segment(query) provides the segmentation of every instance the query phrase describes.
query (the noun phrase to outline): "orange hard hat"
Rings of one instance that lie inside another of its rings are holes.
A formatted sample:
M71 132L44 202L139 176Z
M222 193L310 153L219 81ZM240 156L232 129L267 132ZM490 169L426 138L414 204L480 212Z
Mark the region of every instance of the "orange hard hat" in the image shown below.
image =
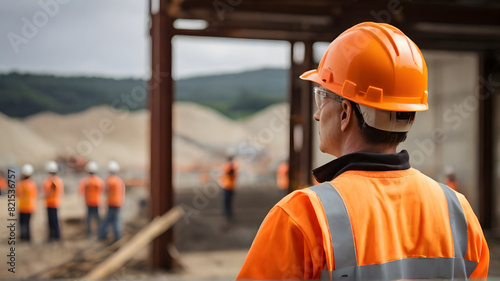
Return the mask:
M427 77L427 69L425 61L418 47L403 32L391 25L371 22L364 22L351 27L336 38L329 46L321 60L318 69L308 71L300 75L300 79L312 81L345 98L361 105L387 111L411 112L428 110Z

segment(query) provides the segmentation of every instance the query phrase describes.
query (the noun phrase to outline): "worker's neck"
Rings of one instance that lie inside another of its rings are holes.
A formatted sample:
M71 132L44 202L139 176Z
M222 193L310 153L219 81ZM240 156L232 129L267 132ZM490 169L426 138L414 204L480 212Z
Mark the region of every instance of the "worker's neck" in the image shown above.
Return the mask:
M391 144L368 144L359 136L355 137L347 137L340 150L340 155L338 156L343 156L352 153L358 152L381 153L396 153L397 149L397 145Z

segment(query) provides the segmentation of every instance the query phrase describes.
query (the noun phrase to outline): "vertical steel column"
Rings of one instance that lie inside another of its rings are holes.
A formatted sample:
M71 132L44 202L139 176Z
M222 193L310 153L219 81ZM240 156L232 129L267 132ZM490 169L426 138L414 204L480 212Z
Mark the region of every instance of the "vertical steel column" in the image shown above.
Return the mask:
M296 63L294 61L294 46L295 42L290 42L290 59L289 82L289 90L288 97L290 105L289 140L289 192L298 189L298 172L300 168L300 164L297 153L295 148L296 144L294 138L294 129L296 124L300 123L298 117L300 112L299 108L300 104L300 91L297 85L297 74L298 72Z
M151 15L152 19L151 35L152 39L152 71L150 83L150 99L149 104L151 112L151 159L150 174L151 196L151 217L161 216L173 207L172 164L172 131L173 81L171 75L172 49L171 42L173 32L171 19L167 16L167 0L160 0L158 13ZM153 241L151 249L150 264L152 268L163 268L167 269L172 267L173 261L167 250L167 246L173 242L173 233L171 229L160 236Z
M306 185L312 184L312 154L313 150L312 146L313 142L312 139L313 107L313 101L314 99L312 91L312 84L306 81L300 80L301 94L301 110L304 136L303 143L303 148L300 159L302 164L301 174L302 182ZM304 43L305 45L304 60L302 66L304 72L313 68L314 68L313 61L313 42L309 41Z
M289 176L290 180L290 189L294 190L309 186L312 182L311 174L312 164L312 127L313 115L312 108L313 96L310 82L299 80L299 76L305 71L313 68L313 42L304 42L304 58L301 63L294 62L294 46L295 42L291 42L291 57L289 97L290 99L290 146L289 150L290 160Z
M480 57L480 75L481 79L479 105L479 200L480 206L479 213L479 217L481 224L484 229L491 229L493 226L494 214L495 210L494 205L494 189L493 191L494 168L493 170L495 153L494 146L494 115L493 110L494 104L494 94L495 90L494 85L490 85L489 80L493 74L495 59L493 51L484 51Z

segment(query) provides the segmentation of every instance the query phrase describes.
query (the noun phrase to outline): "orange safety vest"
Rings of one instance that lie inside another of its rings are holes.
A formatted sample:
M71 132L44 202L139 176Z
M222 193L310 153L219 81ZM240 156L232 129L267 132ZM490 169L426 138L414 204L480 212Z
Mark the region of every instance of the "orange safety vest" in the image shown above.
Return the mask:
M289 174L288 176L289 169L289 165L287 162L283 162L278 166L277 173L277 184L278 188L283 189L281 190L288 189L289 187Z
M60 198L61 196L64 192L64 186L62 180L58 177L54 175L55 176L50 176L45 179L42 185L45 195L45 199L47 208L58 208L60 204Z
M458 188L455 182L451 180L447 180L446 183L446 185L453 189L454 190L458 192Z
M123 182L118 176L114 175L110 175L106 180L108 206L116 207L120 207L123 203L124 196L125 192L125 186Z
M349 170L342 172L329 182L294 192L279 202L270 212L262 224L237 279L323 279L327 280L339 278L347 280L380 280L421 278L487 278L489 263L489 250L479 222L465 197L438 183L414 169L375 171Z
M222 188L229 190L233 190L235 185L236 178L237 172L237 168L235 163L231 161L223 165L223 172L219 179L219 183Z
M85 197L86 202L87 206L92 207L99 206L100 199L100 195L103 189L103 183L102 179L95 175L89 175L89 176L81 180L80 183L79 190L80 188L80 193L84 195Z
M6 179L2 177L0 177L0 190L4 191L4 190L8 189L8 183Z
M28 178L21 181L17 184L15 194L19 201L19 209L20 213L33 213L36 207L37 189L36 184L30 179Z

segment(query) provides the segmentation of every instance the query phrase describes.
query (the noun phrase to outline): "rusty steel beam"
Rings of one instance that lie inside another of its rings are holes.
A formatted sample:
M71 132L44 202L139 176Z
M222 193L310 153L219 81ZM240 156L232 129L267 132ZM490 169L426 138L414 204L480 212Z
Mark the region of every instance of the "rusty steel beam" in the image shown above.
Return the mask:
M300 91L298 86L297 75L299 72L297 64L294 61L294 46L295 42L290 42L290 58L289 81L289 89L288 98L290 106L289 141L289 192L294 190L299 189L299 178L300 164L296 146L298 146L294 137L294 130L298 123L300 125L300 99Z
M304 138L303 149L300 159L302 164L302 170L301 168L303 182L307 185L312 185L312 156L313 152L312 143L312 136L313 110L313 95L311 82L300 80L301 94L301 114L303 117ZM302 64L303 71L306 71L314 68L313 51L313 41L307 41L303 44L305 45L304 60Z
M152 75L150 81L150 99L149 103L151 114L151 165L150 170L151 204L151 214L152 218L163 215L173 207L172 160L172 111L174 91L173 88L173 80L171 76L172 60L172 51L171 40L173 32L172 21L168 16L166 12L168 0L160 0L159 12L151 15L152 24L151 28L152 46ZM170 230L153 240L151 248L150 260L149 260L151 268L161 268L168 269L173 266L173 262L172 258L167 251L167 247L173 242L173 232L171 228Z
M290 97L290 137L289 135L290 145L289 152L290 158L289 171L290 189L294 190L306 187L312 185L312 145L313 99L311 83L306 81L300 80L299 76L305 71L313 68L313 41L304 42L304 56L302 62L294 62L295 53L293 41L291 44L291 57L289 97Z
M270 40L299 41L318 41L331 42L335 37L340 35L333 32L323 33L291 31L271 30L257 30L245 28L239 29L211 30L182 30L184 29L175 30L175 35L193 36L214 37L239 38L248 39Z

